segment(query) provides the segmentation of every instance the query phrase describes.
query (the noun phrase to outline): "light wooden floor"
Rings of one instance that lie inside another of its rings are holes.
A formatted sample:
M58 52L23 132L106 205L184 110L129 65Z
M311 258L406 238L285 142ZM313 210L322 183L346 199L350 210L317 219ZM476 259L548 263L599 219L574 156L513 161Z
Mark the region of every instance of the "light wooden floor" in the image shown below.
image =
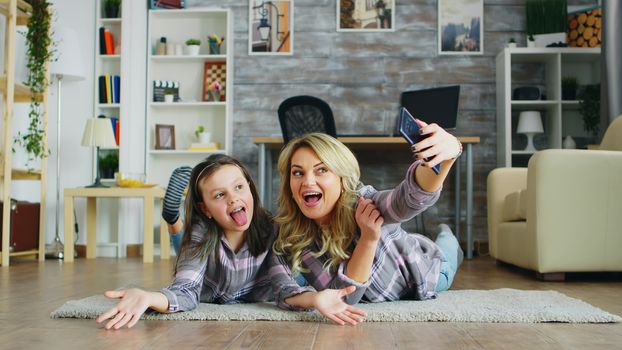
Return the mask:
M77 259L74 264L64 264L60 261L47 261L43 263L13 260L11 266L0 268L0 349L171 349L202 348L255 349L410 349L415 348L436 349L499 349L503 348L536 349L622 348L622 324L493 324L471 323L364 323L356 327L338 326L330 324L287 322L140 321L134 329L117 331L105 331L92 320L62 319L50 319L48 314L68 300L86 297L103 291L132 283L150 289L156 289L167 284L170 279L172 263L161 263L145 264L138 258L120 260L101 258L94 260ZM583 300L612 313L622 315L622 277L618 274L573 276L569 282L541 282L536 280L531 273L498 264L488 258L478 258L464 264L459 270L453 289L491 289L505 287L521 289L552 289Z

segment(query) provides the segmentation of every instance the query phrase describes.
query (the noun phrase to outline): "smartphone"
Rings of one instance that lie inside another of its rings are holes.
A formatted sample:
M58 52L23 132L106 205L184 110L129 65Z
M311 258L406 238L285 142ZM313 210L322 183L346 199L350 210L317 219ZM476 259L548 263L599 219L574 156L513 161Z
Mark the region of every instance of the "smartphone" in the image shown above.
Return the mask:
M419 133L420 128L415 119L405 107L401 107L400 111L399 126L399 131L411 146L427 137ZM436 164L432 169L437 175L440 173L440 164ZM430 158L425 158L426 163Z

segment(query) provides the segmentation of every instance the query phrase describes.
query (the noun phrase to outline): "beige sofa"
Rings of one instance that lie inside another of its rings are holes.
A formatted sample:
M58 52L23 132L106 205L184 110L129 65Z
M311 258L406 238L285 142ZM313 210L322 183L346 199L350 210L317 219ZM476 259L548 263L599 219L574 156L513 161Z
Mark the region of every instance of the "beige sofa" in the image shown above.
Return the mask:
M488 175L487 192L489 244L491 255L497 260L539 272L543 278L563 279L565 272L598 271L622 271L622 116L620 116L608 128L599 150L563 150L555 149L540 151L531 157L527 168L497 168Z

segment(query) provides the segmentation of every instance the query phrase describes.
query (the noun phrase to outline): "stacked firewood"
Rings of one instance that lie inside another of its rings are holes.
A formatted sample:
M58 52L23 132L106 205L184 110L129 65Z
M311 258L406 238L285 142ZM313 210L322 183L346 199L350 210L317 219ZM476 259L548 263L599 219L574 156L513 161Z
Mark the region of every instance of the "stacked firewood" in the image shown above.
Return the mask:
M570 14L568 17L568 29L567 38L568 46L573 47L601 47L602 24L601 9L597 8L588 11Z

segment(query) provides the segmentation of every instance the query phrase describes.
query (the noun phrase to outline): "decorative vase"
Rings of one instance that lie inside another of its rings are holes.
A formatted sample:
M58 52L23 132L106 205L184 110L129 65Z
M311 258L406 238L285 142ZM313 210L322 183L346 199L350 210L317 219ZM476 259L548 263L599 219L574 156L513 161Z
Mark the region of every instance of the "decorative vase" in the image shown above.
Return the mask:
M569 135L567 135L565 139L563 141L563 148L566 149L575 149L576 147L576 143L573 138Z
M105 9L106 18L118 18L119 11L119 7L117 6L106 5L104 11Z
M220 100L220 92L215 90L210 90L208 93L208 101L215 102L219 102Z
M220 47L217 42L216 40L211 40L211 38L208 42L209 46L209 54L214 55L219 55L220 53Z
M206 144L210 143L211 139L211 133L209 132L202 132L200 133L199 134L199 142L202 144Z
M200 55L199 54L200 46L198 45L187 45L186 47L186 51L187 55L194 56Z

